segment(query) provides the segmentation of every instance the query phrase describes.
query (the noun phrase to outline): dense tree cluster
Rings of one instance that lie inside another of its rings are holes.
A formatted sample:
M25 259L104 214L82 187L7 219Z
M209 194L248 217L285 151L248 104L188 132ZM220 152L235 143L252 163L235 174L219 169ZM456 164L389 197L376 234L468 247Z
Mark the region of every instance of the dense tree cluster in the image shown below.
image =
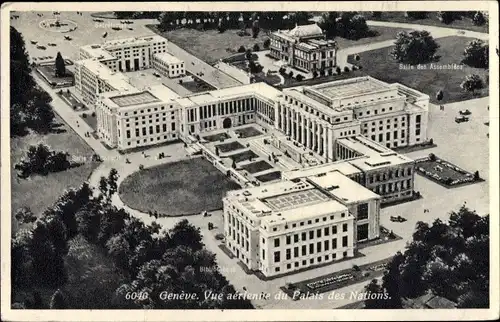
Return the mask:
M46 133L52 128L54 116L50 103L52 100L50 96L36 85L31 75L31 71L23 37L15 28L11 27L10 33L10 116L11 136L23 135L27 133L27 129L30 128L38 132Z
M489 47L488 43L484 42L485 41L479 39L475 39L468 43L468 44L464 50L464 57L462 62L472 67L481 68L489 68Z
M407 11L406 14L406 16L412 19L417 20L423 19L427 18L429 13L425 11Z
M483 89L485 86L485 84L483 80L479 75L475 74L470 74L472 75L467 75L464 80L461 84L460 86L464 91L469 92L475 94L477 90Z
M356 40L362 38L374 36L377 34L370 30L367 24L364 16L355 12L327 12L322 15L322 19L319 25L322 29L327 37L328 38L341 37L343 38Z
M25 157L18 162L15 166L15 168L19 173L19 177L26 178L34 174L46 175L49 173L63 171L74 165L69 159L69 154L65 152L55 151L51 151L47 145L41 143L37 146L30 146Z
M465 308L488 308L489 302L489 216L482 217L462 205L458 212L452 212L447 224L436 218L432 225L418 221L411 243L407 245L404 253L398 252L389 264L383 278L382 286L373 281L365 288L373 293L388 293L389 300L381 298L365 302L366 308L402 308L402 299L419 297L429 291L436 295L444 297L458 303L458 307Z
M432 61L436 58L435 54L439 46L429 32L422 30L423 31L399 32L395 43L395 47L391 50L391 56L399 62L414 65L427 63Z
M226 299L219 301L204 300L204 291L210 291L227 295L234 295L236 291L219 271L212 269L201 269L205 267L212 268L216 266L215 255L205 249L200 231L184 219L167 232L161 230L161 226L154 222L150 225L146 225L138 219L131 216L125 211L110 204L111 195L116 193L118 173L113 169L108 176L101 179L97 192L86 183L79 188L66 191L53 206L44 211L31 227L20 230L13 236L11 247L12 277L13 289L47 287L59 288L50 301L50 308L71 308L62 293L68 276L65 260L69 248L68 243L79 238L83 238L111 260L118 270L116 275L123 276L119 287L107 296L111 299L108 308L216 308L225 309L236 308L252 308L251 302L241 299ZM194 292L199 295L199 301L170 301L160 300L158 296L163 291L168 291L173 293ZM130 291L142 291L151 295L146 299L127 299L126 293ZM83 306L94 301L83 298L78 301L78 305ZM104 279L100 288L105 289L110 281ZM34 307L31 303L15 304L22 307ZM81 296L92 297L93 293L85 292ZM95 307L78 307L90 309Z

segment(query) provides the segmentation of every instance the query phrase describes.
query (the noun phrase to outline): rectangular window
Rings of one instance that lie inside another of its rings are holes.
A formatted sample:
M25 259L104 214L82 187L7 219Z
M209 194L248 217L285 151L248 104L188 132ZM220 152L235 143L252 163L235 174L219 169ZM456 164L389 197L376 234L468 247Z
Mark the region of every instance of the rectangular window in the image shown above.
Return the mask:
M275 252L274 253L274 262L276 263L280 262L280 253L281 252L277 251Z
M287 245L291 243L291 237L290 236L286 236L286 243Z
M265 260L265 251L263 248L262 253L262 259Z
M312 239L314 239L314 231L309 231L309 237L310 241Z
M299 247L295 247L294 250L294 257L299 257Z
M322 247L322 243L321 242L317 242L317 251L318 253L321 252Z
M307 249L306 245L303 245L302 248L302 256L308 255L307 254Z
M344 236L342 239L342 247L347 247L348 245L348 236Z
M279 238L275 238L274 241L274 247L279 247L280 246L280 242Z
M348 224L344 223L346 224L343 224L343 232L347 232L348 230Z
M300 242L299 241L299 236L300 235L296 234L294 236L294 243Z
M367 219L368 217L368 205L369 204L366 203L358 205L357 214L358 212L358 218L356 219L360 220Z
M291 249L286 249L286 260L290 260L291 258Z
M320 238L321 236L321 229L318 229L317 232L317 238Z
M314 244L312 243L310 244L309 245L309 254L313 254L314 252Z
M333 236L335 234L337 234L337 226L332 226L332 232Z
M337 239L335 238L336 239L332 239L332 249L336 249L337 247Z
M325 240L324 243L324 251L328 251L329 249L329 240Z
M307 236L305 232L304 232L302 233L301 234L301 240L304 241L307 239Z
M329 236L330 230L329 232L329 227L325 227L324 230L324 236Z

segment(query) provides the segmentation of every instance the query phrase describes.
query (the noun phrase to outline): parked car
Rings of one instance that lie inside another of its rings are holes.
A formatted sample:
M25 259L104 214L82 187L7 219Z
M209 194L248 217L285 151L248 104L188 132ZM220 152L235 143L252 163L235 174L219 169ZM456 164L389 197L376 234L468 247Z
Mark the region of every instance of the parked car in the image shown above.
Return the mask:
M37 45L36 48L38 49L45 50L46 48L46 47L41 45Z
M390 219L392 222L404 222L408 220L403 217L399 215L397 216L391 216Z
M70 40L69 41L73 39L69 36L64 36L65 41L66 40Z
M35 44L33 45L37 44L37 41L33 40L31 40L31 44Z
M460 110L459 113L461 115L469 115L471 114L470 110L466 109L467 110Z
M58 45L55 43L48 43L48 46L52 46L53 47Z
M457 123L468 122L469 120L469 118L465 116L458 116L460 117L455 117L455 122Z
M157 72L153 72L153 75L157 77L161 77L161 75Z

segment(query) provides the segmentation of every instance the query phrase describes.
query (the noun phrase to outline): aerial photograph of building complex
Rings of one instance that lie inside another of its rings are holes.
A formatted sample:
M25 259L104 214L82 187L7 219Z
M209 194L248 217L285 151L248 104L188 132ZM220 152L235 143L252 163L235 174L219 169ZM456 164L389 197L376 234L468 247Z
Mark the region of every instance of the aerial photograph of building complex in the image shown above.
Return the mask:
M10 147L11 245L10 249L11 309L434 309L490 308L490 117L490 81L490 56L489 11L160 11L27 11L10 9Z

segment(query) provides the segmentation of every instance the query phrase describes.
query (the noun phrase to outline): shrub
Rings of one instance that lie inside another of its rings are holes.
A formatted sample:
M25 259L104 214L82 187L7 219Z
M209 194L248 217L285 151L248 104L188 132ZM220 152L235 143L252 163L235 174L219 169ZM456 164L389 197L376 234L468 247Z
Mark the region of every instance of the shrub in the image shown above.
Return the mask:
M288 75L291 79L292 78L294 74L293 71L290 71Z
M142 164L139 165L139 170L144 170L144 165Z
M82 113L82 118L87 118L87 114L86 113Z
M298 81L302 81L304 78L304 76L300 74L297 74L296 77L297 82Z
M429 156L429 160L434 162L434 161L438 160L437 159L434 153L430 153Z
M92 117L96 117L96 113L94 112L92 112L91 115Z
M319 71L320 76L325 76L325 69L324 71L323 69Z
M315 79L318 75L318 72L316 70L312 72L313 79L314 77Z
M360 271L360 269L358 265L354 264L352 267L354 271Z
M341 68L338 66L337 65L336 70L337 75L340 75L341 73Z
M218 240L223 240L225 238L224 234L220 233L219 233L215 235L215 239Z
M480 179L479 173L480 172L476 170L474 173L474 180L476 180L476 181Z
M344 68L344 72L347 73L351 72L350 71L349 67L345 66Z
M434 144L433 139L432 137L429 141L429 144L432 145Z
M73 105L73 109L76 110L77 110L77 106L75 105Z
M243 45L239 47L238 51L239 53L243 53L246 52L246 49Z
M362 66L360 64L358 67L358 70L361 70L362 68Z
M256 51L260 51L260 46L258 44L254 44L253 49L254 53Z
M422 30L423 31L398 32L395 45L391 52L392 57L399 62L413 65L426 63L435 59L435 54L439 46L428 31Z
M474 25L479 26L481 26L485 24L486 22L486 20L483 13L479 11L474 14L473 21Z
M267 49L270 47L270 39L266 39L263 44L263 46L266 50Z

